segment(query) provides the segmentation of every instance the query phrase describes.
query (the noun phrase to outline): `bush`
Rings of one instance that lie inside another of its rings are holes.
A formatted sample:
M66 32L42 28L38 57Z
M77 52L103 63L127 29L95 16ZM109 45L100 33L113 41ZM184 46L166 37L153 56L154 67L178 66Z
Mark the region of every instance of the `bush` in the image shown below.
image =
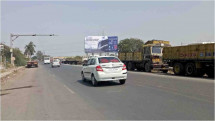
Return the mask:
M14 48L13 51L13 56L15 57L15 61L14 62L16 66L22 66L26 65L26 61L27 61L24 55L18 48ZM4 62L5 60L5 56L6 58L7 63L6 64L7 68L9 68L11 67L10 63L11 59L10 47L6 45L4 45L4 48L1 52L2 57L3 55L3 63L6 63Z
M21 54L23 53L17 48L15 48L14 47L13 52L15 58L15 62L14 62L16 66L22 66L26 65L26 61L27 61L24 55L25 54Z

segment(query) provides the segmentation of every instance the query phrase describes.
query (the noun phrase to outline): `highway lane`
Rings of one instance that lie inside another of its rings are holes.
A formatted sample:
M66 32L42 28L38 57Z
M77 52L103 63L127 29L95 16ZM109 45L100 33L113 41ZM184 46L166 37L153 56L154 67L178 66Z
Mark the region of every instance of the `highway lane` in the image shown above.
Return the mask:
M60 119L66 119L70 120L75 119L96 119L119 120L139 120L137 119L146 120L152 119L154 120L158 119L163 120L179 120L188 119L197 120L195 119L205 120L214 119L214 81L211 79L199 78L181 77L169 75L140 72L129 72L127 81L125 85L120 85L115 82L106 83L108 82L100 83L99 87L94 87L88 82L82 82L80 73L81 71L81 66L63 65L59 68L51 68L50 65L46 65L40 64L39 68L35 69L27 69L24 74L14 80L29 80L35 88L29 88L27 93L24 97L25 101L15 96L17 92L8 92L12 94L2 96L2 115L3 119ZM13 104L13 101L6 101L16 97L17 102L22 103L18 105ZM19 110L12 110L13 106L17 108L23 104L25 109ZM20 84L26 83L26 81L20 82ZM7 107L8 104L13 105L8 108ZM29 113L24 113L25 110ZM18 93L24 93L23 91Z
M49 66L45 66L47 70L49 70L51 74L55 75L57 79L66 85L85 100L91 105L101 112L103 112L107 119L119 119L121 120L126 119L130 120L131 119L202 119L213 118L214 94L214 81L210 79L198 78L179 77L175 76L170 76L140 72L128 72L128 79L126 85L120 85L117 83L101 83L99 87L92 87L90 83L83 83L80 76L81 68L80 66L63 65L59 68L49 68Z

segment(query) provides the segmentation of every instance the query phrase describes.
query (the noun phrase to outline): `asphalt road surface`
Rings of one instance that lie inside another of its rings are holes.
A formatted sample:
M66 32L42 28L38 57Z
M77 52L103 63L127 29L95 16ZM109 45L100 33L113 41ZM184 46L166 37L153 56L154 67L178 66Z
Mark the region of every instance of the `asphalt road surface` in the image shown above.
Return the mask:
M97 87L93 87L90 82L82 82L80 73L82 66L63 65L58 68L51 68L50 65L39 64L39 68L32 68L26 69L18 74L14 78L10 78L4 86L2 86L1 93L1 117L4 121L8 119L12 120L16 119L23 120L80 120L95 120L99 119L104 120L154 120L158 119L163 120L184 120L182 119L191 120L214 120L214 80L205 78L199 78L183 77L158 73L133 72L129 72L127 81L125 85L121 85L117 82L102 83Z

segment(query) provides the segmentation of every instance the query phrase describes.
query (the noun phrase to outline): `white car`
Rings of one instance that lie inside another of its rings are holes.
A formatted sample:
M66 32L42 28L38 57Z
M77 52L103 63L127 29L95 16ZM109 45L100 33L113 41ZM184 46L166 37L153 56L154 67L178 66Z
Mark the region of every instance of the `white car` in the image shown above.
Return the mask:
M60 60L58 59L54 59L52 63L51 64L52 69L54 67L60 67Z
M124 84L126 82L127 76L127 70L125 64L120 61L117 57L111 56L102 56L98 57L92 57L92 58L88 60L87 64L84 64L82 70L81 74L82 76L82 81L89 80L91 81L93 86L95 86L97 85L99 81L118 81L121 83L119 84Z

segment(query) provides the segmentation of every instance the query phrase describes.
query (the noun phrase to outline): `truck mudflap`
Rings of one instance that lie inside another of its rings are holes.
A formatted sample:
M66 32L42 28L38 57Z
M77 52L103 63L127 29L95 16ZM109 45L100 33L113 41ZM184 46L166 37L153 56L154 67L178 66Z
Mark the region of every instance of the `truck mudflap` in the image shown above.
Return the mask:
M153 71L154 70L162 70L160 71L165 70L170 70L170 69L168 64L152 64Z

